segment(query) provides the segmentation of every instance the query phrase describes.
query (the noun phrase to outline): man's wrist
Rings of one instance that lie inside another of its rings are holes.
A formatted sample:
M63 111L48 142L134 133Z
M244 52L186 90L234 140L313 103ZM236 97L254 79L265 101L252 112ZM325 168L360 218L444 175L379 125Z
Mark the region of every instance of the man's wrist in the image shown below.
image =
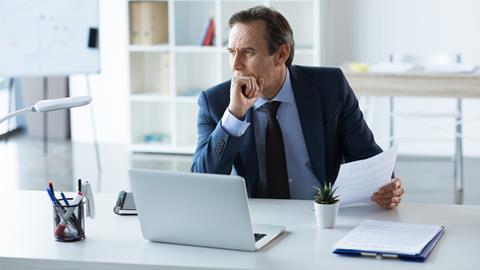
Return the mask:
M245 116L243 120L237 118L232 114L228 108L227 108L221 120L221 124L224 129L231 135L238 137L243 135L247 129L249 127L250 123L246 122Z
M227 106L229 107L227 108L231 115L232 115L239 120L244 121L246 115L246 111L244 112L238 109L232 108L231 106Z

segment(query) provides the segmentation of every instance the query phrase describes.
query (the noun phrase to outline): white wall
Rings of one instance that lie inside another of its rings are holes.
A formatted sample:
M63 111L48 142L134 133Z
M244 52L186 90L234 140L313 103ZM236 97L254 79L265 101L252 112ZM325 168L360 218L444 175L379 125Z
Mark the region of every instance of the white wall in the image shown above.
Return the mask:
M127 70L128 57L127 48L128 39L127 30L127 1L122 1L100 0L100 38L99 42L100 48L101 74L90 75L90 80L92 95L92 107L88 106L75 109L71 111L72 129L72 141L93 141L90 113L89 109L93 108L94 112L98 139L101 142L126 144L129 140L128 88L129 82ZM77 95L87 95L86 80L84 75L77 75L70 78L70 91L72 96Z
M322 32L322 59L326 65L338 66L349 61L375 62L387 59L390 52L398 52L424 55L436 52L462 53L464 63L480 64L480 16L476 15L480 7L480 1L468 0L322 0L322 13L325 17L320 20ZM127 1L116 1L100 0L100 26L101 74L91 76L92 94L99 142L120 143L128 143L130 134L128 107L128 100L127 45L128 41L127 24ZM453 126L450 119L440 119L437 123L428 119L398 119L397 130L403 135L423 136L436 138L445 137L452 139L446 143L438 143L421 141L416 143L401 142L400 153L449 155L453 152ZM438 111L445 112L454 110L456 102L452 99L397 98L396 107L404 111ZM72 139L76 141L92 141L92 134L89 107L72 110ZM383 143L388 135L388 100L384 98L376 98L375 111L372 128L377 138ZM464 127L465 133L464 151L466 155L480 156L480 121L467 122ZM464 116L467 120L477 118L480 113L480 100L464 100ZM72 76L70 90L72 94L86 94L85 81L82 76ZM425 129L425 123L441 126L442 132L437 129Z
M388 55L393 52L427 56L437 53L461 53L463 62L469 64L480 64L480 17L477 12L480 8L480 1L469 0L330 0L325 0L325 26L324 40L326 65L338 66L350 61L358 61L370 63L388 60ZM407 136L433 138L428 141L423 140L415 142L411 140L400 141L400 153L411 154L451 155L453 148L453 120L446 118L433 120L425 118L410 119L398 118L396 129L399 136ZM464 103L465 132L464 153L471 156L480 156L480 119L476 121L468 121L477 118L480 114L480 100L466 99ZM455 100L446 98L397 98L394 106L403 112L453 112L455 108ZM377 98L374 120L372 127L377 138L381 140L388 136L388 98ZM450 142L433 142L444 137ZM432 125L439 128L427 128Z
M328 52L326 58L327 64L337 65L353 59L360 61L376 61L387 60L390 52L402 52L416 54L430 54L436 52L462 52L464 63L480 64L480 17L477 12L480 8L480 1L472 0L327 0L326 8L327 26L325 40Z

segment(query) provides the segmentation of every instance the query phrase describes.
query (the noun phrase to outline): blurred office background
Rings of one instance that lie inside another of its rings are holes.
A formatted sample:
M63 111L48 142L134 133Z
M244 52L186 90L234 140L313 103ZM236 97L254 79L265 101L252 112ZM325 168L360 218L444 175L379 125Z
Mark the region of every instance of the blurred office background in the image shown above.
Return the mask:
M48 179L53 179L62 190L74 190L74 179L81 178L91 181L97 191L115 193L122 189L129 190L127 168L135 167L188 171L196 140L196 96L199 91L229 78L228 58L225 47L228 35L227 19L233 12L259 4L271 5L286 15L292 25L297 46L295 64L307 65L341 66L347 75L360 70L351 70L352 63L360 64L366 70L384 62L392 62L399 55L422 59L440 55L453 60L445 64L452 69L443 70L440 76L469 77L477 84L480 79L476 65L480 65L480 39L476 33L480 32L479 2L472 0L390 0L350 0L254 1L246 0L224 1L217 0L195 1L115 1L99 0L99 42L100 74L73 74L67 77L47 77L48 98L89 94L86 85L90 85L93 105L72 110L48 113L47 149L45 153L44 115L40 114L25 115L0 126L0 176L5 189L43 189ZM387 95L369 95L357 94L366 118L382 148L389 147L392 137L400 144L395 172L403 179L406 190L405 202L451 203L459 201L455 194L455 161L457 134L458 99L454 96L448 97L399 96L392 99ZM461 140L463 163L464 192L462 202L468 204L480 204L480 134L480 98L462 98ZM45 79L36 77L4 77L0 79L0 116L44 98ZM418 72L429 76L422 63L405 60L413 67L403 73ZM137 37L137 32L152 30L150 38ZM459 62L466 68L460 72L450 66ZM215 24L215 34L208 38L211 23ZM390 116L392 102L395 108L394 124ZM156 33L152 29L152 25L160 26ZM419 85L419 92L429 85ZM98 161L95 142L98 146Z

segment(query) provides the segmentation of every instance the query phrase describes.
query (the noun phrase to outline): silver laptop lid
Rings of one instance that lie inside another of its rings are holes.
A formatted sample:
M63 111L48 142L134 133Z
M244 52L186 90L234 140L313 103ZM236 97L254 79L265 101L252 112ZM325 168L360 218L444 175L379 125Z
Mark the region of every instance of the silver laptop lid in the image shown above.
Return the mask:
M153 170L131 169L129 172L131 185L134 195L143 236L146 240L172 243L247 250L255 250L255 242L249 213L247 195L243 178L235 176L208 174L169 172Z

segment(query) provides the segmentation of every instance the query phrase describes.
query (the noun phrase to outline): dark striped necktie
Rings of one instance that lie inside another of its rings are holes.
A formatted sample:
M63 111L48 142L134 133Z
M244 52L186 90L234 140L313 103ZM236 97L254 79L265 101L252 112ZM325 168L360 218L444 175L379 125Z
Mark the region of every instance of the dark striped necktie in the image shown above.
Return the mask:
M265 153L267 184L267 198L282 199L289 199L290 197L287 168L282 134L280 126L276 117L280 102L276 101L266 103L263 107L267 110L268 119L266 131L265 146Z

